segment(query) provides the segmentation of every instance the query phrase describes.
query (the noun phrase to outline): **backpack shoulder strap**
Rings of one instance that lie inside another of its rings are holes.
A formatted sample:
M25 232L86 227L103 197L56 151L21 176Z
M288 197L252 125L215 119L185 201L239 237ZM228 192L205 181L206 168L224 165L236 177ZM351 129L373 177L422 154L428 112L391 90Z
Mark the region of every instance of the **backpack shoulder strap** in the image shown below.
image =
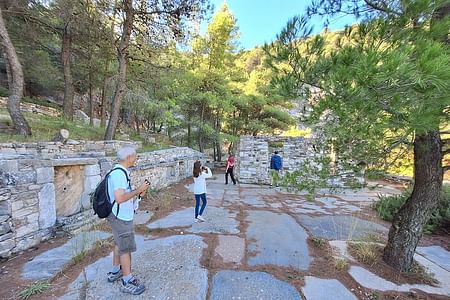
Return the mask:
M124 173L128 183L128 184L131 189L131 182L127 172L122 168L118 167L111 169L105 176L106 179L110 174L111 173L116 170L120 170ZM118 216L119 212L119 206L121 205L114 200L115 201L111 204L114 205L114 203L117 203L117 207L116 216Z

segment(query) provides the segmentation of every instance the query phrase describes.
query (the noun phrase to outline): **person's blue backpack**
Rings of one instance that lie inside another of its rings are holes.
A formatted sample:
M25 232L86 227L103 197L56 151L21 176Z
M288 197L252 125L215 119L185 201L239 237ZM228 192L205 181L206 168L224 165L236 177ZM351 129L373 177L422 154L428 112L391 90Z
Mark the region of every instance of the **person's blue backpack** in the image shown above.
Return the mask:
M117 202L115 200L111 203L108 191L108 177L110 173L116 170L121 170L125 175L128 183L130 186L130 180L127 173L124 169L120 168L114 168L108 172L105 176L103 180L98 184L95 190L91 195L91 198L93 206L94 213L100 218L106 218L111 214L113 205ZM118 203L116 215L120 214L119 213L119 205Z
M280 170L282 167L282 160L281 156L277 155L273 155L271 161L271 168L276 170Z

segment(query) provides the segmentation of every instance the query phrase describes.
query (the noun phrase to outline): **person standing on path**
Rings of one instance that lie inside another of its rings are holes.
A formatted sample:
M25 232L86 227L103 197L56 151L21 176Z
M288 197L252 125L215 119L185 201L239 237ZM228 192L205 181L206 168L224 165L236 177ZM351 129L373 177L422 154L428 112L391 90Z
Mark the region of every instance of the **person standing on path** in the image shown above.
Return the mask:
M280 152L276 151L275 151L271 158L270 165L271 173L272 173L270 177L270 186L274 185L273 184L274 178L275 176L277 179L281 177L281 171L283 167L283 163L282 158L278 153Z
M121 292L137 295L141 294L145 291L145 287L131 272L131 253L136 251L136 246L134 232L133 222L135 203L134 197L143 195L149 187L149 183L147 180L135 190L132 189L130 181L130 173L129 168L134 166L137 159L136 150L131 147L123 147L117 151L117 156L119 163L113 168L123 170L113 170L110 174L107 180L108 192L111 203L115 203L112 207L112 213L106 218L111 227L115 244L113 256L113 268L107 275L108 282L113 282L121 278Z
M233 154L230 154L230 155L227 160L226 170L225 177L225 184L228 184L228 176L229 174L234 185L236 185L236 181L234 175L234 170L235 158Z
M194 188L194 193L196 202L195 209L195 222L201 221L203 222L206 220L202 216L207 203L206 196L206 179L212 177L212 173L210 169L206 166L202 166L200 161L195 161L193 170ZM200 209L200 199L202 200L202 205Z

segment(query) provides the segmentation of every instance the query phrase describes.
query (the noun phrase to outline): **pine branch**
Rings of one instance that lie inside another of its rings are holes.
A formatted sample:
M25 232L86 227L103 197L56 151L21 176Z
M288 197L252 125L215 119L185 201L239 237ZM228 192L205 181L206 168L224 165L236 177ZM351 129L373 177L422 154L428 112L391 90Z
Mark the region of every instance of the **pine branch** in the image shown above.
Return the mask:
M387 14L393 14L399 16L402 14L399 12L397 12L389 8L385 1L381 1L378 3L368 0L364 0L365 3L371 8L375 10L383 12Z

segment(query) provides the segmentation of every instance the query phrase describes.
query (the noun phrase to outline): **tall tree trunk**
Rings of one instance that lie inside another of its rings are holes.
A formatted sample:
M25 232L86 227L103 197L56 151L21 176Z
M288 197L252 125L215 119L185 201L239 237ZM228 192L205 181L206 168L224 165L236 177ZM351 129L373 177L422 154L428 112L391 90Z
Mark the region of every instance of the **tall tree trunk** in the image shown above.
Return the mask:
M106 63L105 63L103 83L101 97L101 117L100 115L101 121L101 127L105 127L106 123L106 103L107 105L106 96L106 91L108 87L108 83L109 79L108 72L111 62L112 59L109 51L107 51ZM110 42L114 44L114 36L115 22L117 11L117 0L115 0L114 3L114 7L113 11L111 28L110 37Z
M92 75L90 71L89 76L89 97L90 107L89 105L90 111L90 125L93 126L94 124L94 119L95 115L94 110L94 105L93 92Z
M101 127L104 127L106 124L106 93L108 77L106 75L106 71L105 73L105 77L104 77L102 89L101 94ZM107 68L106 66L105 69Z
M65 86L63 104L63 115L65 119L69 120L73 120L73 109L74 91L73 80L71 72L71 57L72 37L71 20L70 11L66 11L65 22L62 37L62 61L64 77Z
M205 106L206 105L202 104L201 116L200 123L199 131L198 135L199 151L203 153L204 151L204 147L203 130L204 116Z
M105 139L110 140L114 139L115 133L117 128L122 101L126 91L126 76L127 72L129 44L133 26L134 16L133 5L132 0L123 0L123 9L125 13L125 18L123 26L122 35L120 45L118 50L119 70L119 74L116 87L115 94L113 99L112 108L110 119L106 130Z
M20 102L23 96L24 82L23 70L17 55L14 45L13 45L6 28L3 18L1 7L0 9L0 41L3 47L3 56L6 62L6 67L9 89L9 95L7 103L7 108L17 133L21 135L31 135L31 130L26 120L20 110Z
M187 145L188 147L192 147L191 142L191 126L189 122L188 125L187 131L188 129L187 136Z
M383 257L384 261L386 262L397 270L404 272L409 270L413 261L413 256L422 233L423 228L429 219L431 214L438 204L441 190L443 177L442 160L442 143L438 129L427 133L416 136L414 142L414 187L411 195L395 217L389 232L388 242L384 250Z
M412 194L394 218L389 234L388 242L384 250L383 257L384 261L399 271L408 271L413 261L413 256L422 233L423 227L428 221L431 214L438 204L443 181L442 154L442 142L437 124L435 130L416 136L414 142L414 186ZM431 25L445 17L450 15L450 2L436 9L433 15ZM448 36L447 31L443 31L440 40L447 45L450 43Z
M216 134L217 138L216 142L217 152L217 161L222 161L222 154L221 143L220 134L221 130L220 121L220 114L218 113L216 120Z

